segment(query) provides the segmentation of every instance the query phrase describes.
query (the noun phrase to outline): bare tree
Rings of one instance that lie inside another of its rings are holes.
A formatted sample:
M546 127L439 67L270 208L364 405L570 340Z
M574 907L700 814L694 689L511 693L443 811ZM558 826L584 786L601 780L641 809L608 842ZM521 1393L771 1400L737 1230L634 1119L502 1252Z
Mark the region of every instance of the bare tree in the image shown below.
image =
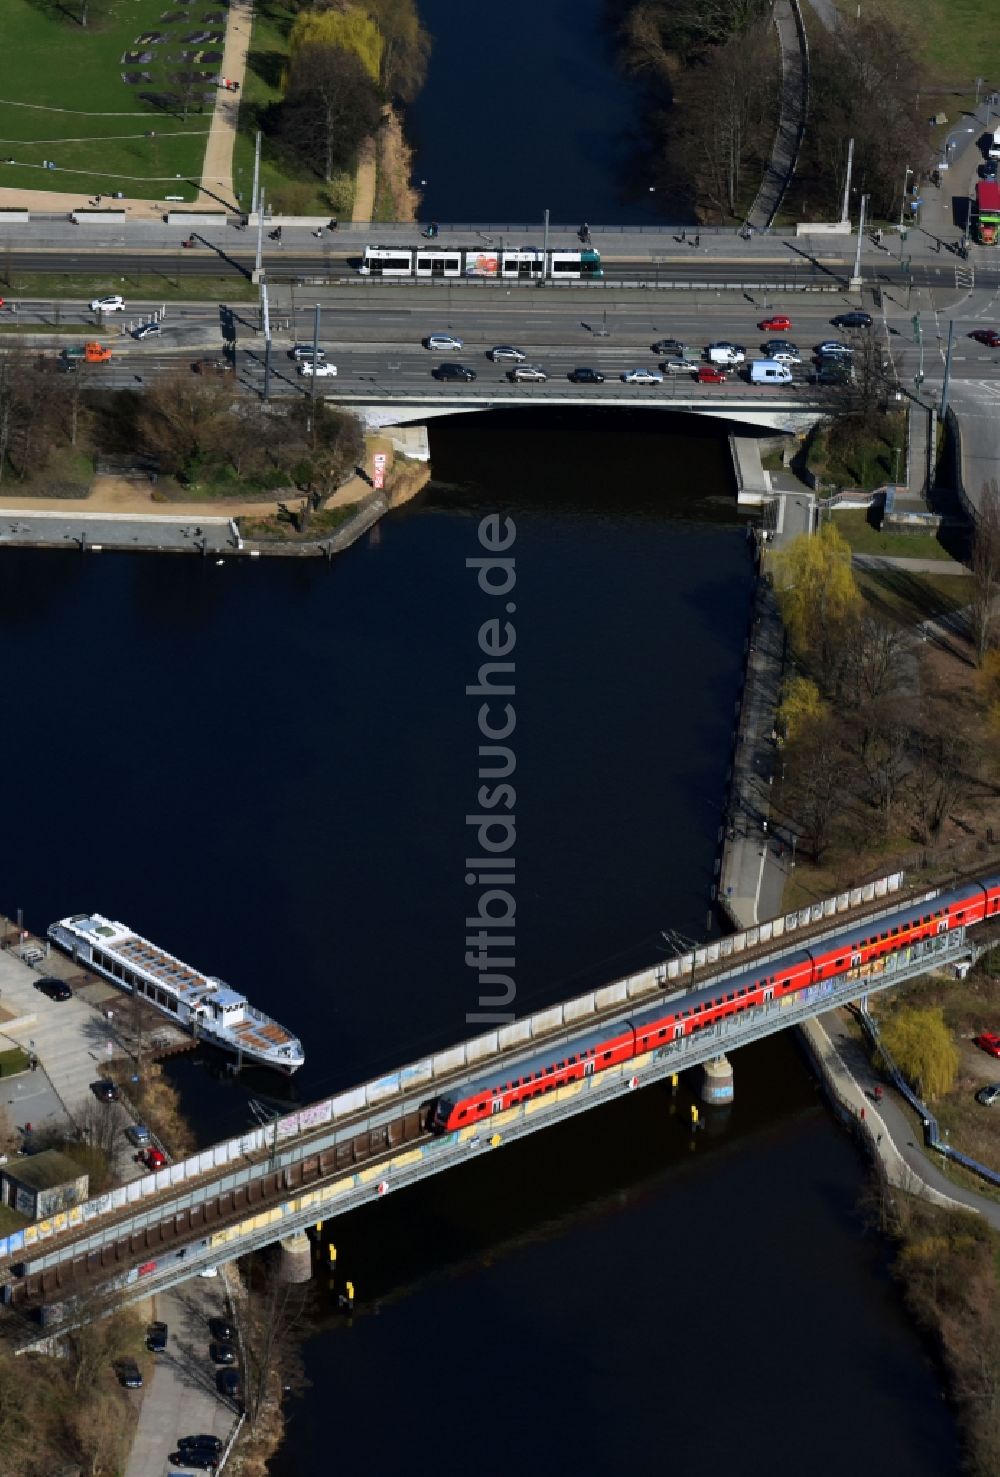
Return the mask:
M972 565L973 597L969 607L971 631L977 662L980 667L991 643L996 619L995 605L1000 589L1000 492L995 478L983 485L973 532Z
M836 721L831 718L821 718L805 728L799 738L789 744L787 752L788 779L784 791L788 808L805 838L815 861L821 863L829 847L834 822L844 805L849 787L847 774L849 762Z
M854 624L847 638L846 683L851 702L858 707L875 702L895 691L900 684L902 662L905 652L905 641L902 631L873 615L863 614Z
M914 733L915 766L913 787L916 827L920 839L927 843L937 836L946 817L960 802L967 789L971 766L978 763L978 752L970 748L969 736L949 723L929 721Z

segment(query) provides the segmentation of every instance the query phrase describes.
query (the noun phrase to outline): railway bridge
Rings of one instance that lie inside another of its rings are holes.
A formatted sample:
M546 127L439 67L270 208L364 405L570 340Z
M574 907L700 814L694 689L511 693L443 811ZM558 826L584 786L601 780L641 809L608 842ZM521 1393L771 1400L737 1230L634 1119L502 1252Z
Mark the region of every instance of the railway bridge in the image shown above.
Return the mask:
M634 974L475 1037L334 1097L309 1105L0 1240L0 1297L10 1311L22 1313L14 1334L23 1347L49 1336L53 1326L68 1327L187 1279L232 1257L270 1244L616 1098L704 1063L819 1013L971 955L965 920L983 921L938 888L907 892L899 872ZM711 990L724 1016L635 1040L631 1059L589 1069L564 1084L528 1093L513 1106L496 1096L485 1117L449 1132L431 1132L429 1105L443 1097L458 1100L485 1076L512 1077L520 1063L543 1054L560 1068L588 1059L587 1042L615 1034L652 1007L657 1019L695 1017L704 1006L682 1009ZM812 967L811 983L781 995L781 970L802 969L802 961L843 947L848 934L875 942L869 957L850 948L843 973ZM725 1005L751 992L739 982L755 978L754 1003ZM997 897L991 915L1000 916L1000 880L995 878ZM982 904L984 888L969 879ZM920 923L919 939L907 919Z

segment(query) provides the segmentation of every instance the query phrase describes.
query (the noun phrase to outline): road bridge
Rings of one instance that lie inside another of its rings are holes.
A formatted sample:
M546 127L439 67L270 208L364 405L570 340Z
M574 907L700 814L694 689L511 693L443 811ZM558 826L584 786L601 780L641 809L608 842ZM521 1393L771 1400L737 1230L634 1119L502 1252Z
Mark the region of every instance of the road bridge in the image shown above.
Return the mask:
M945 912L940 888L906 894L898 873L653 967L474 1038L378 1079L274 1121L0 1240L0 1291L6 1306L36 1318L21 1325L22 1338L38 1339L40 1310L57 1306L69 1325L109 1306L137 1300L240 1253L263 1246L627 1093L717 1057L827 1009L969 955L965 924ZM767 986L756 1005L736 1009L699 1030L668 1032L624 1061L583 1072L549 1092L547 1088L507 1108L499 1097L490 1116L451 1133L429 1132L429 1105L446 1093L454 1098L484 1073L506 1076L539 1051L564 1059L596 1027L612 1032L645 1010L680 1012L694 990L717 989L753 970L763 981L833 938L882 923L881 940L893 938L893 922L918 905L927 911L925 935L899 948L883 942L880 956L782 996Z

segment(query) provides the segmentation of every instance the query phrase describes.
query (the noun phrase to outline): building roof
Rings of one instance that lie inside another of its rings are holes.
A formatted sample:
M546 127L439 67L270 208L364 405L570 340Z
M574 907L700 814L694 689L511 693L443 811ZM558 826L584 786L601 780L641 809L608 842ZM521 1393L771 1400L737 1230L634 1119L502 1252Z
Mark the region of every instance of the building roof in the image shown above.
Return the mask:
M26 1156L8 1162L0 1172L15 1183L39 1191L64 1185L86 1177L86 1171L67 1155L57 1150L47 1150L38 1154Z

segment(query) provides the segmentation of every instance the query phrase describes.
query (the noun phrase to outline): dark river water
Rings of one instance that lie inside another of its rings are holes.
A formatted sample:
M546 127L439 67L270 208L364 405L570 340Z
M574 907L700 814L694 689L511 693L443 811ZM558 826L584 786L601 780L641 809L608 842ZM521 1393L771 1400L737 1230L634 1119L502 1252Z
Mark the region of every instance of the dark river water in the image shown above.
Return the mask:
M39 930L64 913L97 907L238 986L302 1035L308 1062L291 1087L308 1100L467 1035L478 983L465 964L467 817L477 802L477 629L496 609L465 562L479 555L478 520L495 511L515 519L516 1007L523 1011L656 958L661 928L703 936L751 580L743 526L734 516L725 441L700 422L561 414L432 422L433 488L338 561L203 564L192 559L6 552L0 558L0 631L5 667L3 903ZM919 1342L905 1321L859 1207L863 1168L823 1108L791 1037L738 1054L735 1107L692 1141L685 1094L653 1089L346 1218L333 1228L343 1272L358 1284L359 1309L349 1325L316 1280L305 1397L295 1402L276 1477L329 1471L333 1457L374 1473L541 1459L551 1469L666 1471L700 1458L739 1474L868 1470L940 1477L957 1469L953 1426ZM204 1141L246 1125L248 1092L281 1093L271 1082L216 1082L195 1057L172 1068Z
M651 171L644 161L643 105L640 90L616 70L613 37L607 18L618 9L607 0L535 0L535 4L464 6L453 0L418 0L419 10L433 41L427 85L407 111L407 130L415 151L413 175L422 196L421 219L457 222L540 222L547 207L553 222L641 224L659 219Z

